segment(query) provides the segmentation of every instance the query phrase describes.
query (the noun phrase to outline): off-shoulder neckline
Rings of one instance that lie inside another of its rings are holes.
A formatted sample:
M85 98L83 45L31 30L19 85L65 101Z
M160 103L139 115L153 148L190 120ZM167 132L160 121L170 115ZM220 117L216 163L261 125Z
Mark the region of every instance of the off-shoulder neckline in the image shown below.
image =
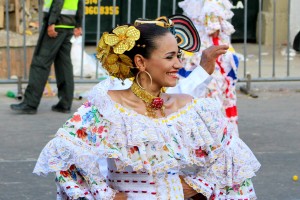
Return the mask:
M189 109L197 103L197 99L194 98L184 106L180 108L176 111L164 117L154 118L149 117L143 114L141 114L134 110L126 107L119 103L113 100L109 94L107 92L106 94L109 100L119 112L123 112L127 115L131 115L138 116L149 119L156 122L167 122L181 116L183 114L187 112L188 110Z

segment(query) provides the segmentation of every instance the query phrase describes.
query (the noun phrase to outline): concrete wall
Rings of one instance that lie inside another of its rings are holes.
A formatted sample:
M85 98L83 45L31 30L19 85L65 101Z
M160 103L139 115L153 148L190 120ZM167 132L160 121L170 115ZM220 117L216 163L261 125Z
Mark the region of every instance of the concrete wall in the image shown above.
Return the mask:
M275 16L276 22L276 41L276 45L280 45L285 44L287 43L288 17L288 1L286 0L276 0L276 3L275 2L274 0L263 0L262 11L262 40L263 44L268 45L272 45L273 43L273 31L274 13L273 15L275 4L276 4L276 12ZM300 0L296 0L294 1L298 1Z

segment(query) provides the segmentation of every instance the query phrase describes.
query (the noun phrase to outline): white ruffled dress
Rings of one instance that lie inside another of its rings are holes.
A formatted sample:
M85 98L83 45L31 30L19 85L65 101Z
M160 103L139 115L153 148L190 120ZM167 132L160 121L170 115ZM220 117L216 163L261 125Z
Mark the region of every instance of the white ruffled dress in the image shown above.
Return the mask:
M44 176L50 172L56 172L57 194L57 199L77 199L82 196L88 199L113 199L116 192L124 192L128 195L128 199L160 199L165 200L172 199L184 199L183 192L179 176L182 175L187 183L197 191L210 199L255 199L255 193L250 179L261 166L249 148L238 138L232 133L233 129L227 122L214 99L195 99L190 103L176 112L164 118L154 119L137 113L113 101L107 93L112 80L108 79L93 87L88 99L58 131L55 138L50 141L43 149L35 166L34 173Z

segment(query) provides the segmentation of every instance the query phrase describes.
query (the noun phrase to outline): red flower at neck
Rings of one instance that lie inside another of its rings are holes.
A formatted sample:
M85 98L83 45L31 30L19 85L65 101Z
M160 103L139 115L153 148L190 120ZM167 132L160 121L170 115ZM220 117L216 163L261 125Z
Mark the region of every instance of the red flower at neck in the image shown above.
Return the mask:
M156 110L161 109L164 103L164 100L163 99L159 97L155 97L155 99L154 97L151 103L151 107Z

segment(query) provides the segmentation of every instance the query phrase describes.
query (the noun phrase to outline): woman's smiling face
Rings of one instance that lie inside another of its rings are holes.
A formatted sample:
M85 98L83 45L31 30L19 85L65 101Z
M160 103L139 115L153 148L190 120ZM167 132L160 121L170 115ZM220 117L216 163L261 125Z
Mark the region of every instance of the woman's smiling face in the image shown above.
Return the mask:
M179 69L183 67L180 58L178 58L180 53L177 42L175 36L170 33L168 33L155 39L155 43L157 48L152 52L150 58L146 60L146 69L150 74L153 80L153 84L157 84L158 87L171 87L175 86L178 79L178 73Z

